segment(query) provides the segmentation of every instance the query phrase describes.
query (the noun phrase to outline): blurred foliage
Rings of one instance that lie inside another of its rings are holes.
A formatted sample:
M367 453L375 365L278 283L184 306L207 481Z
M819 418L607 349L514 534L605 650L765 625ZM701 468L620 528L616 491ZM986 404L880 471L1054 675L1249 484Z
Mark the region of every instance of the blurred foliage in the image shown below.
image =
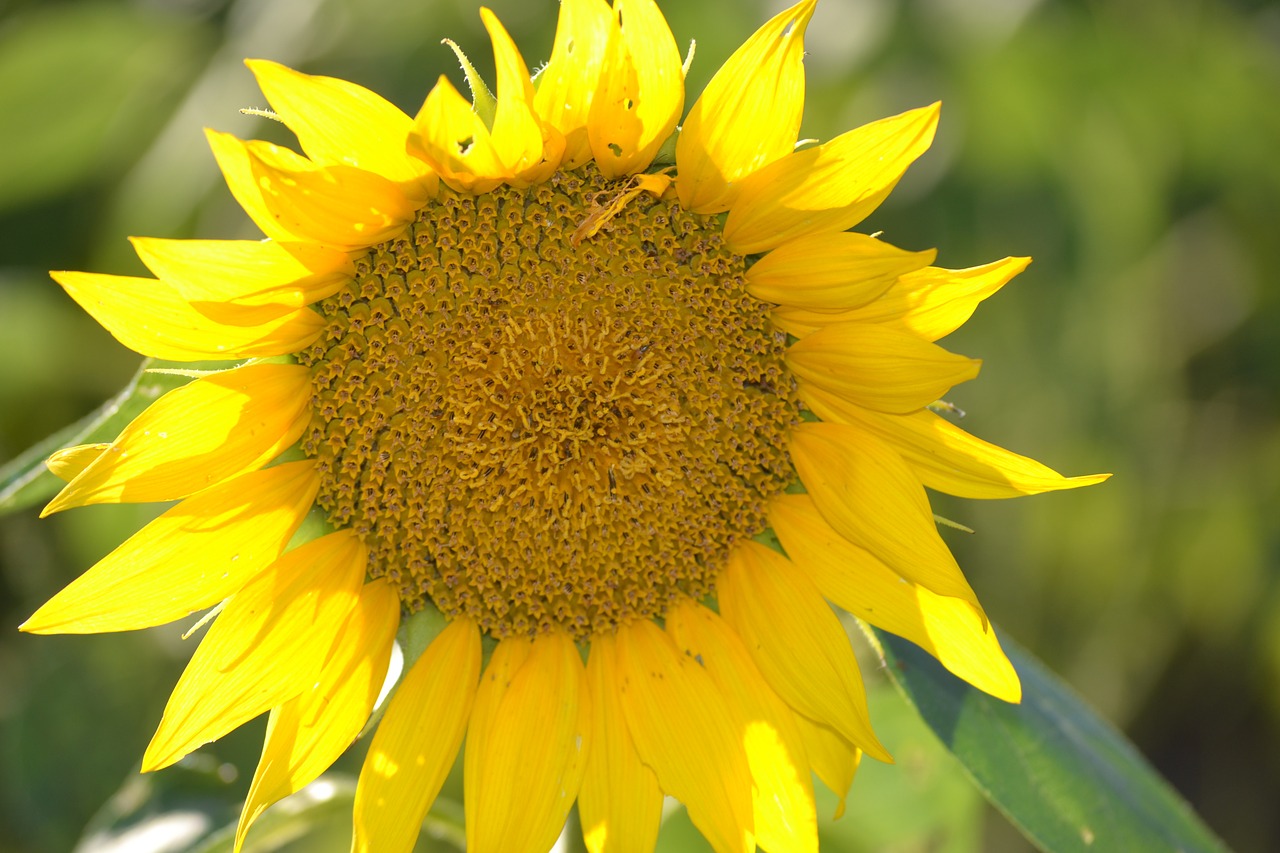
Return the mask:
M971 430L1071 473L1115 471L1106 486L1013 502L936 501L938 512L978 529L974 536L945 532L990 613L1124 728L1235 850L1280 849L1280 566L1280 243L1274 236L1280 217L1280 5L1256 0L822 0L807 37L809 90L804 135L825 138L860 123L941 99L945 105L938 141L866 226L905 248L938 247L941 264L961 268L1015 253L1035 256L1035 264L946 342L954 350L985 359L984 377L953 392ZM125 235L250 237L251 229L218 178L201 126L285 141L280 127L236 112L264 102L240 60L253 55L362 83L413 113L438 74L460 75L441 37L455 38L483 71L492 67L486 36L470 0L10 0L0 6L0 319L0 463L92 410L126 383L138 363L47 280L51 267L140 274ZM28 637L14 630L41 602L153 515L156 508L94 507L37 522L33 511L0 520L0 853L69 851L93 818L124 794L189 648L177 626L117 637ZM863 767L845 819L824 829L829 850L1025 850L1028 845L966 789L915 782L956 773L928 739L896 767ZM680 43L699 42L688 88L697 93L725 57L779 4L760 0L702 0L664 5ZM493 0L532 66L551 49L555 1ZM231 800L243 795L260 747L260 723L209 748ZM892 695L872 696L873 714L887 741L913 722ZM336 768L354 774L358 753Z

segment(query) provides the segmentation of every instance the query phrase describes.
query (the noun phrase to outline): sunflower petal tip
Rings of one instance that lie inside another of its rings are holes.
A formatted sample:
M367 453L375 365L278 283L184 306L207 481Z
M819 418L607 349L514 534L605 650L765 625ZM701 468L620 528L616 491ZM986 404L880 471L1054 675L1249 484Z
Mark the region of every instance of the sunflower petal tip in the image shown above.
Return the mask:
M886 747L875 738L874 732L872 732L871 740L866 742L860 742L856 745L867 755L885 764L891 765L896 764L896 760Z
M160 733L158 731L145 750L140 767L140 772L145 773L154 772L170 765L174 762L161 752L157 739Z
M267 78L280 75L289 71L287 67L271 60L247 58L243 62L261 86L265 85Z
M42 519L68 508L73 505L67 494L69 487L66 487L45 506L41 511L39 517Z
M216 155L220 146L224 146L227 140L236 138L231 134L220 131L210 127L204 127L203 131L207 141L210 146L214 151Z

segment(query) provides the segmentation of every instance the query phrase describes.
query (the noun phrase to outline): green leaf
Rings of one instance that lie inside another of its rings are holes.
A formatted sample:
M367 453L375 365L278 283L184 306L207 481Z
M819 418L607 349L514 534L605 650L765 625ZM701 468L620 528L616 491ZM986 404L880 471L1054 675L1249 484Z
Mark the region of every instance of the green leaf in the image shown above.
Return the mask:
M55 495L63 487L63 482L48 471L44 462L52 453L63 448L81 444L113 441L124 427L161 395L190 381L190 376L151 371L167 369L200 369L203 365L186 363L180 364L146 358L125 389L85 418L55 433L0 467L0 513L16 511L41 502Z
M1036 845L1047 851L1145 850L1226 851L1225 847L1128 741L1037 660L1004 635L1000 641L1021 678L1025 698L1020 705L1009 704L978 691L946 671L933 657L909 642L874 628L889 674L940 740L952 751L987 798Z

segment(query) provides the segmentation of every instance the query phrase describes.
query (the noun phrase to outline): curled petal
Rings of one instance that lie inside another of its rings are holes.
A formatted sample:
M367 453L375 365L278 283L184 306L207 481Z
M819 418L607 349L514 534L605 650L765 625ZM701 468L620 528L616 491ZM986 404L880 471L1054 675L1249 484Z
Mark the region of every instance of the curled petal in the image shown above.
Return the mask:
M804 105L803 36L817 0L804 0L768 21L724 63L695 103L684 122L675 148L679 175L677 187L682 206L699 213L716 213L729 209L738 195L738 180L794 150Z
M86 468L95 461L110 447L110 443L94 443L65 448L55 452L46 460L46 465L53 474L65 482L70 482Z
M247 60L246 64L254 74L261 89L282 121L295 133L302 148L313 162L323 166L346 165L376 174L396 184L411 198L421 202L435 194L436 177L425 164L405 152L405 143L412 128L412 121L406 114L377 94L348 81L329 77L308 75L267 60Z
M600 85L591 102L588 127L588 135L594 159L601 173L608 178L616 178L642 171L651 163L659 148L674 129L682 111L684 100L683 68L678 48L666 22L653 0L615 0L605 55L599 79Z
M816 233L838 233L853 227L875 209L891 191L908 166L928 148L936 128L939 108L937 104L865 125L814 148L791 153L762 168L742 180L739 196L729 213L724 228L725 237L732 250L743 255L769 251L795 238Z
M814 773L824 785L839 798L833 817L837 819L843 815L847 796L863 754L860 750L832 728L812 720L802 714L796 714L796 724L801 736Z
M592 153L587 131L591 103L600 84L600 74L612 25L612 13L605 0L562 0L551 58L538 76L538 84L533 104L537 114L564 137L565 145L562 168L573 169L591 159Z
M346 165L318 166L286 148L258 140L242 141L231 135L210 130L205 132L233 196L268 237L281 242L308 241L340 251L361 250L397 235L413 217L416 210L399 187L382 176Z
M479 115L443 74L427 97L414 120L415 128L408 141L409 152L429 164L447 184L458 190L477 194L491 191L511 176L490 132Z
M908 331L930 341L935 341L955 331L969 319L980 302L996 292L1026 267L1031 259L1015 257L968 269L956 270L928 267L905 273L875 300L859 307L830 311L792 305L780 305L773 313L775 323L790 334L802 338L822 327L838 323L859 322L882 324Z
M512 186L523 187L546 181L560 164L564 144L562 135L553 127L542 122L533 107L534 91L526 65L514 43L495 15L486 8L481 8L481 17L492 41L497 69L498 100L491 133L497 154L510 174Z

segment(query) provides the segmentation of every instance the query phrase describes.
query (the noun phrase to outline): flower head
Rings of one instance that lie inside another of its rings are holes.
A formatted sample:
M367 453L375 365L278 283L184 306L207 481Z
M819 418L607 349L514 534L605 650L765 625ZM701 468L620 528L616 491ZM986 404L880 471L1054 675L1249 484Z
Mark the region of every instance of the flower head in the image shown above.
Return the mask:
M355 800L355 849L407 851L464 740L468 847L474 850L547 850L576 800L589 850L652 849L664 793L678 798L716 850L815 850L817 841L811 773L843 798L862 753L891 760L873 731L854 654L828 601L919 644L976 687L1016 702L1020 685L973 593L936 529L924 488L983 499L1088 485L968 435L929 408L979 365L935 344L1028 263L1015 257L965 271L933 267L934 251L906 251L850 229L872 212L931 141L939 108L926 106L797 150L804 91L802 38L816 0L806 0L770 20L726 62L684 118L683 63L653 0L563 0L553 54L535 79L498 19L482 9L497 63L496 97L468 102L442 77L414 119L360 86L253 60L248 66L304 152L209 131L209 142L232 192L266 241L133 240L154 279L59 271L55 279L126 346L158 359L231 362L160 398L110 444L68 448L48 463L68 484L45 512L101 502L180 501L36 612L25 631L80 632L145 628L216 605L221 609L174 691L143 766L160 769L265 711L271 719L238 837L267 806L317 777L370 720L402 619L427 620L431 640L406 669L372 739ZM323 535L297 533L310 512L326 519ZM654 160L675 132L674 164Z

